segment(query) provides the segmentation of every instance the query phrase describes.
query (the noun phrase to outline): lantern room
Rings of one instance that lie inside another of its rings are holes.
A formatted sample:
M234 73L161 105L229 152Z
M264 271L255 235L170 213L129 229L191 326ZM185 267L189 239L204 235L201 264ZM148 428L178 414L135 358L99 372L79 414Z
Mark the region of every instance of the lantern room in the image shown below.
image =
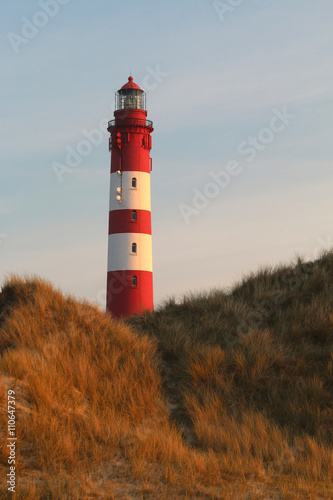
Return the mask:
M140 89L138 85L134 83L132 75L128 79L128 81L116 94L115 110L131 109L135 109L146 110L146 95L144 91Z

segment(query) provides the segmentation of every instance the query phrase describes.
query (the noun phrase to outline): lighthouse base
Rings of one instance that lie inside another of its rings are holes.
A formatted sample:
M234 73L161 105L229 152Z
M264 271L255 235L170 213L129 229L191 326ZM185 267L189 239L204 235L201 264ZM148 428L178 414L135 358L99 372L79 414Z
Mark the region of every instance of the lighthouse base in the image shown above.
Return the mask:
M107 275L107 311L117 318L132 316L134 314L141 314L146 311L153 311L153 272L131 270L129 271L121 270L119 271L110 271Z

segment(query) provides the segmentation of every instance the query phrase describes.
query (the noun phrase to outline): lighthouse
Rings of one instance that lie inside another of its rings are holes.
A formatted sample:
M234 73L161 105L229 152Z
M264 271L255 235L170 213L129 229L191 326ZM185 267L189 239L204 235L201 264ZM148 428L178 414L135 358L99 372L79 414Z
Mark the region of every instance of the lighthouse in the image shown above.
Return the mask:
M136 84L130 75L127 82L115 95L115 104L114 119L108 123L108 129L110 133L109 146L111 153L111 170L109 212L107 291L107 301L106 308L114 317L127 317L153 309L153 288L150 178L152 166L150 155L152 144L151 134L153 130L153 123L147 119L146 102L145 92Z

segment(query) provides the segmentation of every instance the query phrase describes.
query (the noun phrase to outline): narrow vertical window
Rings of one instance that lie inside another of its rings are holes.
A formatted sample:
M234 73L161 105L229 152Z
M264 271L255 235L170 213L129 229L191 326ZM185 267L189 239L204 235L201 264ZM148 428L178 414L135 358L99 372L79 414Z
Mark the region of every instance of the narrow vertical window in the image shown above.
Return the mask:
M137 212L136 210L132 210L132 214L131 219L133 221L137 221Z
M132 179L132 188L137 188L137 180L134 176Z
M137 244L136 243L132 243L132 253L137 253Z
M132 278L132 285L133 287L137 287L137 276L133 275Z

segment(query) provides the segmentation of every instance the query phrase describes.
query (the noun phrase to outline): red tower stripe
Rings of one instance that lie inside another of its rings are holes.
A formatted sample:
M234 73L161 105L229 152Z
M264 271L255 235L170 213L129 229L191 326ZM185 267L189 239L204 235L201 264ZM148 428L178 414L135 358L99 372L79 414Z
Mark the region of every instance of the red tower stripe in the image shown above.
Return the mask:
M134 314L139 314L145 311L149 311L153 310L153 272L131 270L123 271L121 270L108 272L107 279L107 310L117 317L123 317L130 316ZM132 285L134 275L136 278L136 286Z
M150 155L149 150L144 150L142 147L142 151L140 156L135 157L132 151L127 152L126 150L123 151L122 158L117 150L113 150L112 154L111 173L115 173L119 170L124 171L136 171L150 173Z
M109 212L109 234L122 233L138 233L147 234L151 235L151 212L147 210L130 210L124 209L122 210L114 210ZM132 219L136 216L136 221Z

